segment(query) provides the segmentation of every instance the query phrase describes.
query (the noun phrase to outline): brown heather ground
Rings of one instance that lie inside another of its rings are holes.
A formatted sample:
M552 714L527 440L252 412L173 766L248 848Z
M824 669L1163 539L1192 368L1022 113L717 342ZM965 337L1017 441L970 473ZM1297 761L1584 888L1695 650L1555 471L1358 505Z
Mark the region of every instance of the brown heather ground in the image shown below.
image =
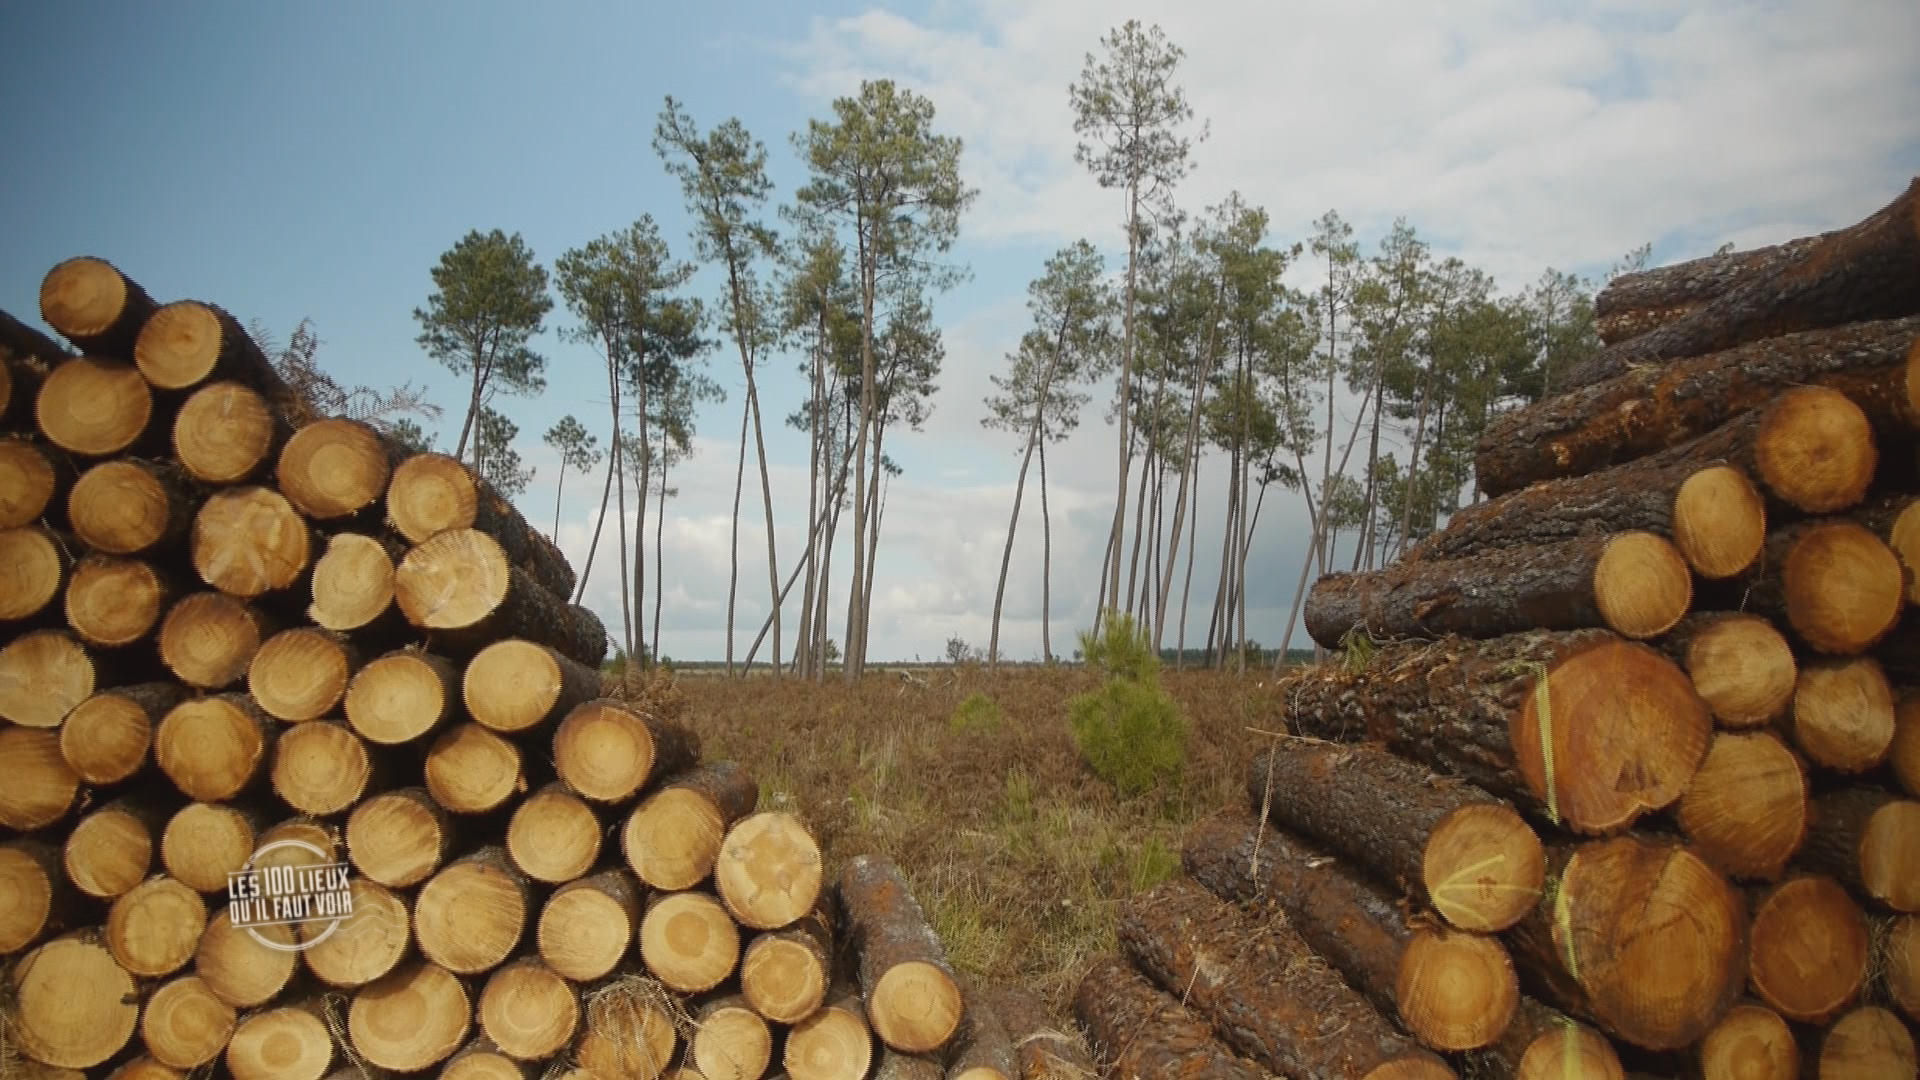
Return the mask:
M700 733L708 759L728 758L750 766L760 783L762 808L792 809L817 831L830 876L855 853L885 854L901 865L956 967L967 975L1031 988L1060 1018L1088 960L1114 947L1114 913L1118 902L1178 871L1181 839L1190 823L1225 806L1243 804L1245 767L1259 746L1280 721L1271 677L1164 671L1163 683L1181 706L1190 726L1186 780L1174 790L1123 801L1082 764L1066 721L1068 698L1098 685L1096 674L1077 665L987 672L976 665L873 675L857 686L684 673L676 681L685 720ZM974 693L992 699L994 710L960 707Z

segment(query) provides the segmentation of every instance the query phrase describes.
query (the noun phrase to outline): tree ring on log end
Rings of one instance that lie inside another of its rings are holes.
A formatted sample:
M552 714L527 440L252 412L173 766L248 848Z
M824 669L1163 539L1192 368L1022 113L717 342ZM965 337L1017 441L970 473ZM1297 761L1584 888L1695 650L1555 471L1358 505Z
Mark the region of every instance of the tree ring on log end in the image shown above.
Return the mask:
M1753 992L1786 1019L1824 1025L1855 1000L1866 981L1871 952L1869 930L1864 912L1843 887L1825 876L1806 876L1793 879L1771 890L1754 907L1750 936L1748 976Z
M1423 852L1422 883L1434 907L1449 924L1464 930L1488 933L1511 928L1536 906L1545 885L1545 854L1537 834L1513 808L1503 803L1489 802L1466 805L1448 814L1430 832Z
M422 629L455 629L473 626L492 614L506 598L510 585L510 565L496 541L473 529L456 529L436 534L409 551L395 574L396 597L407 620Z
M1839 391L1809 385L1783 392L1764 413L1755 437L1755 464L1766 487L1788 503L1810 513L1831 513L1857 504L1864 496L1874 474L1878 455L1871 424L1861 408Z
M1728 614L1694 635L1686 649L1684 665L1697 691L1724 727L1749 728L1762 725L1783 714L1792 700L1798 680L1798 667L1791 645L1770 620L1751 614Z
M1906 586L1904 570L1894 552L1872 532L1850 521L1825 521L1812 526L1792 546L1782 570L1788 620L1809 645L1822 652L1847 655L1863 651L1891 629L1898 617Z
M151 389L133 366L82 356L56 366L43 383L35 404L37 424L52 443L72 453L89 457L99 457L118 453L130 447L146 428L152 413Z
M1606 625L1625 636L1638 639L1657 636L1669 630L1684 617L1692 601L1692 578L1685 559L1669 540L1648 532L1629 532L1610 538L1594 570L1593 583L1596 605Z
M380 499L388 486L389 472L388 454L380 436L366 424L354 420L334 418L311 422L294 433L280 454L277 471L280 489L306 514L318 520L330 520L356 513Z
M1765 544L1766 520L1764 499L1744 472L1730 465L1717 465L1695 472L1676 491L1672 515L1673 541L1694 571L1704 578L1716 580L1730 577L1752 566Z
M1585 1025L1567 1022L1538 1036L1529 1044L1522 1055L1514 1075L1517 1080L1625 1080L1624 1069L1611 1042L1598 1032Z
M1700 1046L1701 1071L1705 1077L1758 1078L1782 1078L1796 1075L1800 1060L1800 1054L1791 1029L1778 1013L1762 1005L1744 1004L1735 1006L1707 1035Z
M876 1032L890 1046L911 1053L929 1052L944 1044L958 1025L963 1011L961 996L952 978L935 965L922 961L909 961L892 966L882 975L871 991L869 1013Z
M124 276L108 262L92 256L78 256L62 262L49 271L43 279L40 294L40 310L47 323L69 337L88 337L108 331L120 317L129 299L128 285Z
M468 527L476 518L479 496L476 484L464 465L448 455L430 452L412 455L395 467L389 481L388 512L393 525L409 542L417 544L446 529Z
M211 484L235 484L253 474L269 456L275 437L277 421L262 395L239 382L221 381L197 389L180 407L174 421L172 438L176 456L183 468L199 480Z
M1510 957L1497 939L1486 935L1447 929L1416 931L1401 956L1395 993L1403 1023L1425 1045L1445 1051L1472 1050L1492 1044L1504 1032L1518 1003L1519 988Z

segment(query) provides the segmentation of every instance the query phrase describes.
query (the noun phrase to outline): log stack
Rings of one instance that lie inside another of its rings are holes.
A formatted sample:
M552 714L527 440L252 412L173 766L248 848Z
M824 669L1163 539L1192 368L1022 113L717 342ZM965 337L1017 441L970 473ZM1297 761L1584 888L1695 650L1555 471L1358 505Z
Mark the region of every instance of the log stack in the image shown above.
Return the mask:
M0 1076L176 1077L215 1070L240 1080L314 1080L434 1071L445 1076L755 1079L764 1075L859 1080L892 1058L982 1080L1016 1076L1012 1041L987 1004L961 987L898 870L876 859L855 858L834 881L807 826L790 813L758 811L758 783L734 764L705 760L666 683L633 694L602 683L606 636L593 613L570 602L574 573L552 544L458 460L408 452L365 422L319 415L290 389L229 312L193 301L160 305L111 263L83 257L56 266L43 283L41 314L81 352L0 315L0 869ZM232 874L334 885L301 892L343 907L259 914Z
M1606 347L1539 402L1495 418L1477 449L1477 500L1384 570L1322 577L1305 606L1308 632L1335 657L1280 682L1288 727L1247 770L1248 809L1201 822L1187 837L1183 877L1125 905L1118 933L1124 955L1089 974L1077 1001L1083 1024L1113 1059L1312 1079L1456 1074L1495 1077L1914 1078L1914 943L1920 906L1920 615L1920 414L1920 179L1857 226L1755 252L1719 256L1615 279L1596 302Z

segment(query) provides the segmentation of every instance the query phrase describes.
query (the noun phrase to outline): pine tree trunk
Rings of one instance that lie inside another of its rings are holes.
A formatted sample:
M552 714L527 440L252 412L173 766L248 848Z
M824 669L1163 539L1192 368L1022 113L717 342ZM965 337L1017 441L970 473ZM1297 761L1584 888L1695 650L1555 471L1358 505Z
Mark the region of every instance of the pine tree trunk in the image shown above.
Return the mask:
M1215 1040L1210 1023L1161 990L1116 956L1097 959L1079 983L1074 999L1074 1013L1101 1058L1111 1062L1110 1075L1121 1077L1205 1077L1211 1080L1266 1080L1269 1073L1235 1055Z
M733 674L733 642L738 579L739 508L744 488L744 473L749 427L751 416L747 402L743 402L740 440L736 466L736 479L730 529L730 564L727 611L727 631L726 670L729 675Z
M1107 560L1107 583L1101 608L1119 611L1119 575L1133 437L1131 426L1131 380L1137 348L1135 313L1138 250L1139 192L1140 177L1136 174L1129 177L1128 204L1128 262L1125 287L1122 359L1117 414L1118 441L1117 492Z
M1040 470L1040 490L1042 514L1043 542L1042 603L1042 661L1050 665L1054 658L1050 644L1051 558L1051 535L1045 451L1045 439L1044 434L1039 443L1038 451Z
M1029 435L1016 483L1016 492L1011 513L996 587L987 659L990 672L996 670L1000 659L999 636L1005 589L1028 466L1033 458L1038 440L1038 422Z
M655 596L651 659L654 666L660 662L660 641L661 619L664 595L663 544L665 505L667 493L668 463L663 449L657 511L655 517ZM778 662L778 640L776 636L774 669L777 677ZM778 624L777 588L773 619L777 630Z

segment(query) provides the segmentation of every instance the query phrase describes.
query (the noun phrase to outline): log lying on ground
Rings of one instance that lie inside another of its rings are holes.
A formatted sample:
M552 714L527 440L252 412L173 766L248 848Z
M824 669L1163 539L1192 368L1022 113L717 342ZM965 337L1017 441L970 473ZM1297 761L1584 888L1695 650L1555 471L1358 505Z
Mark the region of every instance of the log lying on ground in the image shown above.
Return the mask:
M1113 1075L1129 1077L1207 1077L1213 1080L1264 1080L1264 1070L1237 1057L1214 1038L1209 1023L1160 990L1116 956L1097 959L1080 982L1074 998L1074 1014L1103 1058L1110 1062Z
M1246 775L1251 805L1265 808L1272 822L1322 845L1408 891L1418 891L1448 922L1463 929L1485 932L1509 928L1538 902L1544 882L1544 852L1533 829L1507 804L1478 789L1373 747L1283 737L1252 763Z
M843 988L830 1001L793 1025L787 1035L781 1061L790 1080L859 1080L868 1076L873 1056L872 1037L865 1020L863 1007L856 993Z
M1753 906L1747 975L1754 994L1789 1020L1816 1025L1829 1022L1857 999L1867 980L1871 948L1866 914L1839 884L1829 877L1808 874L1786 881L1761 896Z
M858 980L874 1032L891 1048L908 1053L927 1053L945 1045L958 1025L963 1009L960 991L941 944L897 868L884 859L863 855L850 859L837 880L837 894L848 944L858 958Z
M65 523L60 511L65 504L64 495L74 481L72 464L65 456L49 446L20 437L0 437L0 528L16 528L30 524L51 511L55 521Z
M150 387L132 365L90 357L79 357L60 364L49 373L35 400L35 418L40 431L57 447L79 457L96 458L122 453L135 446L147 431L154 409Z
M536 934L539 953L548 966L570 980L583 983L604 977L615 969L637 938L642 912L642 892L624 871L610 869L569 882L555 890L542 909Z
M1683 672L1656 651L1602 630L1567 633L1530 632L1486 641L1451 638L1432 643L1395 643L1380 647L1362 671L1348 672L1333 664L1309 670L1282 687L1294 733L1338 741L1368 739L1465 779L1488 791L1551 811L1578 832L1598 833L1624 828L1640 816L1676 802L1704 756L1711 730L1710 716ZM1551 731L1551 766L1544 752L1542 727Z
M1832 655L1852 655L1868 650L1894 629L1903 605L1905 588L1904 569L1890 548L1868 528L1846 518L1820 518L1796 523L1771 532L1761 564L1761 572L1742 583L1726 604L1774 619L1815 650Z
M1623 274L1611 279L1594 297L1594 312L1602 341L1610 345L1681 318L1712 300L1781 266L1803 259L1811 249L1832 234L1827 233L1749 250L1716 254L1656 268Z
M521 802L510 819L505 844L508 856L519 870L534 880L552 884L562 884L582 876L598 861L602 828L590 804L568 791L562 783L554 782L538 790Z
M343 700L344 712L353 728L372 743L395 746L419 739L439 727L454 711L458 676L451 662L413 647L391 652L366 664L354 675Z
M747 770L732 762L709 762L670 778L637 806L622 829L622 851L638 878L653 888L670 891L689 889L711 874L719 856L722 839L736 822L752 813L758 800L758 784Z
M1912 1080L1920 1061L1913 1035L1894 1014L1884 1008L1868 1005L1851 1011L1830 1027L1819 1039L1817 1056L1813 1060L1808 1080Z
M503 639L484 648L467 663L462 682L462 698L472 719L486 727L504 734L523 731L548 723L556 723L579 704L601 696L602 682L600 673L566 657L555 649L530 641Z
M1815 798L1812 808L1812 819L1801 860L1810 868L1831 875L1870 900L1899 913L1920 912L1920 801L1903 799L1878 788L1860 787L1833 791Z
M250 599L271 591L287 589L299 582L322 545L317 532L278 491L263 487L238 487L219 490L202 503L193 523L191 549L193 564L203 581L224 593Z
M60 727L60 753L80 779L96 786L116 783L130 778L145 764L153 727L185 696L186 689L175 682L155 682L129 685L101 691L76 706Z
M363 630L376 631L384 621L401 622L393 607L395 568L405 549L368 535L343 531L328 538L326 548L315 560L311 582L312 598L307 617L323 628L343 633Z
M834 922L826 911L816 909L786 929L762 932L748 944L741 959L740 980L742 994L754 1010L771 1021L789 1024L799 1023L823 1006L833 977Z
M140 1007L134 979L118 965L104 944L84 932L48 941L20 959L7 976L12 999L10 1034L31 1059L62 1068L87 1069L105 1062L127 1045L135 1030Z
M1913 286L1920 273L1920 178L1890 204L1854 226L1830 234L1802 255L1721 295L1681 319L1605 349L1569 373L1566 384L1576 388L1611 378L1637 365L1661 363L1804 330L1914 314L1920 307L1920 291Z
M261 480L293 430L259 392L239 382L224 380L202 386L184 400L173 418L172 439L173 454L183 468L199 482L214 485L230 485Z
M387 512L396 529L412 543L421 544L434 535L448 530L475 529L495 539L510 562L527 572L537 584L563 600L571 596L576 581L571 567L497 491L474 476L463 463L447 455L429 452L412 455L396 465L387 489Z
M699 756L699 738L689 729L634 705L609 698L600 698L575 706L555 730L552 741L552 756L556 772L572 791L592 801L611 804L631 799L653 776L671 773L692 764Z
M1013 1040L1022 1076L1030 1080L1086 1080L1095 1075L1093 1064L1086 1052L1082 1037L1059 1029L1036 993L1009 982L982 988Z
M1677 805L1676 819L1698 855L1717 869L1735 878L1771 880L1779 876L1801 845L1806 831L1808 790L1805 769L1777 735L1767 732L1716 732L1703 763Z
M145 561L89 554L75 565L69 580L65 602L66 622L85 645L105 649L125 648L145 640L154 632L178 589L167 575Z
M1869 657L1824 658L1804 665L1794 696L1791 729L1795 744L1813 763L1842 773L1861 773L1884 762L1892 744L1896 720L1893 690L1878 662Z
M196 497L184 472L171 464L134 458L119 458L96 464L80 475L68 495L68 520L76 537L95 551L130 556L161 547L171 547L185 534L193 519Z
M1436 637L1450 633L1485 638L1532 629L1567 630L1605 626L1633 639L1657 636L1679 622L1692 602L1692 583L1687 564L1670 542L1653 533L1631 532L1608 537L1587 537L1534 547L1498 551L1439 562L1403 562L1379 571L1328 574L1315 584L1305 604L1305 627L1317 642L1331 649L1356 628L1379 638Z
M1453 1075L1440 1061L1401 1036L1378 1012L1330 971L1312 963L1313 951L1288 925L1277 921L1258 923L1189 880L1176 878L1122 905L1118 927L1119 941L1138 967L1164 988L1178 988L1190 1005L1208 1018L1228 1045L1279 1074L1310 1079L1417 1075L1418 1064L1433 1077Z
M947 1049L947 1076L955 1080L1022 1080L1009 1033L993 1006L978 990L978 986L970 985L966 989L966 1004L961 1024Z
M215 379L233 380L257 390L278 415L295 426L308 420L312 407L289 386L260 347L232 314L217 306L196 301L178 301L158 309L141 332L132 354L142 374L155 386L165 390L186 390Z
M743 819L730 828L722 842L714 870L715 886L730 915L747 928L766 930L784 928L813 911L821 894L823 875L820 847L807 826L795 814L768 810ZM922 1052L930 1047L908 1051Z
M529 575L509 562L501 546L485 533L471 529L452 529L433 535L410 550L397 570L394 583L396 600L406 619L448 650L469 654L502 637L517 637L549 645L582 664L595 668L604 658L607 640L603 627L591 613L540 587Z
M5 311L0 309L0 353L4 353L7 363L1 366L16 372L21 364L43 375L51 366L71 357L69 350L40 330ZM15 419L8 414L6 398L0 396L0 418ZM6 376L0 375L0 387L7 387Z
M1781 717L1790 705L1798 678L1798 667L1790 644L1771 621L1756 615L1734 612L1698 612L1684 619L1660 641L1660 647L1686 670L1697 692L1723 727L1738 729L1755 727Z
M131 358L138 335L157 307L144 289L107 261L91 256L79 256L58 264L43 277L39 299L42 318L82 351L120 358Z
M1476 476L1484 491L1501 495L1540 480L1581 475L1643 457L1698 438L1767 403L1787 389L1808 385L1828 387L1849 396L1883 432L1920 424L1920 352L1920 317L1790 335L1662 365L1632 369L1599 383L1563 392L1530 406L1493 417L1476 446Z
M1732 1007L1703 1039L1699 1048L1699 1065L1703 1080L1794 1080L1798 1075L1800 1055L1792 1030L1779 1014L1763 1005L1750 1001Z
M281 450L276 469L276 485L300 512L317 521L332 521L351 517L377 504L384 496L393 466L405 455L405 449L364 422L336 417L307 423L296 431Z

